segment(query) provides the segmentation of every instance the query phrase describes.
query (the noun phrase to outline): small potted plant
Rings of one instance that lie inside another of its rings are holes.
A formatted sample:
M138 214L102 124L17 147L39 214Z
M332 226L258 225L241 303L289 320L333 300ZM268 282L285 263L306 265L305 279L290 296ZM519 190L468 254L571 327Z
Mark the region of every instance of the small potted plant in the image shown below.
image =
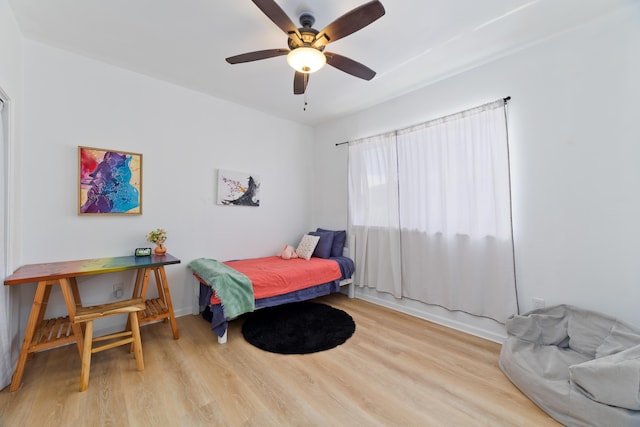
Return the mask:
M158 228L150 232L146 237L147 241L148 241L157 245L154 249L154 253L157 255L164 255L167 250L164 243L167 238L167 233L163 228Z

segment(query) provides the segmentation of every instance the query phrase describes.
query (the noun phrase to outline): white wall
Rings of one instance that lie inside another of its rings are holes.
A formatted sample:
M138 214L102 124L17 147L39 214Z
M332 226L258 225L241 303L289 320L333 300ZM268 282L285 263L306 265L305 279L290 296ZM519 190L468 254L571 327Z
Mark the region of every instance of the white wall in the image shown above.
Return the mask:
M441 81L365 111L319 126L316 130L314 208L314 223L345 227L347 215L346 177L347 151L345 146L335 147L335 143L372 135L428 120L507 96L512 96L509 109L513 211L518 292L521 312L532 310L532 297L544 297L547 305L565 303L603 311L640 326L640 268L638 242L640 237L640 79L640 9L637 4L518 52ZM386 295L360 290L361 296L494 339L504 334L502 326L414 302L395 300Z
M25 40L24 92L25 100L25 134L20 167L23 250L18 264L130 255L136 247L149 247L144 235L160 226L168 231L167 247L170 253L182 260L182 265L166 267L176 315L191 313L195 298L187 263L196 258L208 257L222 260L275 254L285 243L296 244L311 224L311 129L249 109L29 40ZM143 153L143 214L139 216L77 216L78 166L77 149L79 145ZM261 207L218 206L214 203L218 168L254 173L261 177ZM112 300L112 284L124 281L131 290L132 273L115 273L108 276L78 279L84 304L100 303ZM53 306L47 315L65 311L59 292L52 296ZM23 305L23 323L30 307Z
M510 95L510 112L514 216L518 282L521 310L530 310L532 296L546 298L547 304L572 303L610 313L640 325L640 314L634 307L640 293L640 267L634 242L640 238L640 168L635 164L640 155L638 110L640 63L640 14L635 6L526 49L359 113L312 129L28 40L23 43L5 0L0 0L0 84L15 100L14 128L16 178L13 188L21 204L10 207L14 213L14 267L27 263L130 254L134 247L145 246L144 234L160 225L169 231L168 250L183 260L183 264L167 268L177 314L190 313L193 299L186 263L201 256L223 259L271 254L285 243L294 244L311 225L330 228L347 227L346 147L333 144L406 126ZM143 215L134 217L77 217L77 145L95 146L144 153ZM262 175L262 204L259 208L225 207L214 205L214 181L217 168L234 169ZM395 301L387 296L360 292L362 296L495 339L504 331L500 326L412 302ZM110 284L131 279L123 274L81 281L81 291L87 302L102 302L112 299ZM34 286L22 286L23 301L30 301ZM54 311L63 311L59 295L53 295ZM30 307L22 303L23 326Z
M7 119L4 123L5 131L4 146L0 148L4 151L0 165L2 176L2 185L7 185L7 195L4 187L1 193L6 198L2 201L3 217L9 226L2 234L2 238L0 254L0 269L4 274L13 271L12 264L17 257L19 245L19 235L20 213L14 196L20 189L16 174L16 167L19 157L19 151L22 140L23 70L23 53L22 36L16 22L13 14L6 0L0 0L0 90L5 98L10 102L3 107L3 113ZM2 319L6 319L9 333L11 363L13 367L17 361L21 340L19 328L20 293L10 288L4 290L10 301L10 308L8 313L3 313ZM10 378L10 373L3 372L3 378ZM0 227L6 227L3 222Z
M23 39L7 0L0 0L0 89L10 99L8 115L10 122L8 126L11 140L5 142L8 146L6 155L8 156L9 170L5 172L4 163L2 173L13 174L16 170L15 165L19 157L19 149L22 141L23 101ZM12 192L8 196L8 204L6 213L14 223L18 224L20 220L19 212L13 199L15 192L19 191L19 184L14 175L5 176L14 187ZM8 255L9 263L16 258L19 238L17 230L8 230L7 236L14 244ZM12 266L8 265L6 269L10 270Z

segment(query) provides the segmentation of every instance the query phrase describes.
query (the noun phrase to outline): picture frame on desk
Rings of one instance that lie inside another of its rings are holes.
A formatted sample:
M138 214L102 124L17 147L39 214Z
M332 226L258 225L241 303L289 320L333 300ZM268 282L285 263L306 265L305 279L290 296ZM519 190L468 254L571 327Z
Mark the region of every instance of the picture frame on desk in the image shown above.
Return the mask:
M115 150L78 146L78 215L142 215L142 154Z

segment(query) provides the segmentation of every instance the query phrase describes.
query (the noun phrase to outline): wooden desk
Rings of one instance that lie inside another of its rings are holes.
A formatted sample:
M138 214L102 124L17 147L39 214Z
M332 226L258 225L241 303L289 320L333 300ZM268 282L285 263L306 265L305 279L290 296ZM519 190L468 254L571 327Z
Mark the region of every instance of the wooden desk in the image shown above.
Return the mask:
M164 265L177 264L181 261L169 254L161 256L153 255L146 257L129 256L37 264L22 266L4 281L5 286L37 282L37 287L22 346L19 358L9 391L14 391L19 389L28 354L69 343L75 342L81 356L83 345L83 336L81 327L72 322L77 308L82 306L76 278L83 276L103 274L137 269L133 297L145 299L150 275L154 274L159 297L146 301L146 310L139 312L140 324L163 319L170 321L174 339L178 339L179 335L175 318ZM44 319L52 285L60 285L67 310L69 315L54 319Z

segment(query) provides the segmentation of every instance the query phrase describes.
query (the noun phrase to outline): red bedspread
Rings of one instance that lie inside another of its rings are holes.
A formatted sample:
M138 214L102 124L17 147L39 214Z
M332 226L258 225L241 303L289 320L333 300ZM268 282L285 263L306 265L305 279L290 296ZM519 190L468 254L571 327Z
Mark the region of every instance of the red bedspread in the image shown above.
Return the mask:
M317 285L333 281L341 278L339 264L334 260L312 257L309 261L300 258L285 260L278 256L223 262L228 266L240 272L248 277L253 285L255 300L284 294ZM220 300L214 294L211 298L210 304L219 304Z

